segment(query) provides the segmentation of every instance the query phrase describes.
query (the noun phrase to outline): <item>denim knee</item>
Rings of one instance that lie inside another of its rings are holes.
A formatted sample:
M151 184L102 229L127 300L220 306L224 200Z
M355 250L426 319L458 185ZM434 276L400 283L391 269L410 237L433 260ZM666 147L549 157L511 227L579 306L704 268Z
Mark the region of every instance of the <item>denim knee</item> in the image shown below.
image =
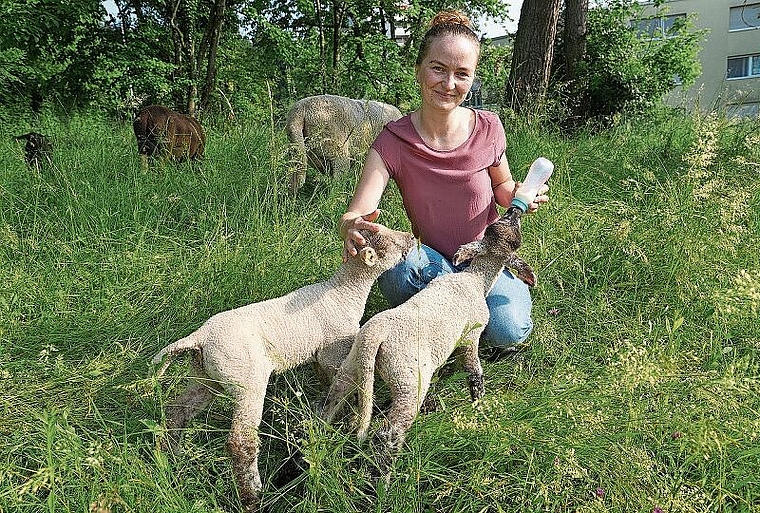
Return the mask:
M404 302L422 289L437 276L448 273L453 270L445 258L434 250L423 245L421 247L412 249L404 260L378 278L378 285L382 294L393 308Z
M518 318L492 314L491 318L483 333L483 338L486 346L495 347L507 347L519 344L525 342L532 331L533 327L533 323L531 318L522 316Z
M523 282L516 278L508 271L504 271L486 298L486 302L489 308L490 320L484 331L483 337L486 345L497 347L506 347L522 343L528 338L533 328L533 322L531 317L532 301L528 287Z

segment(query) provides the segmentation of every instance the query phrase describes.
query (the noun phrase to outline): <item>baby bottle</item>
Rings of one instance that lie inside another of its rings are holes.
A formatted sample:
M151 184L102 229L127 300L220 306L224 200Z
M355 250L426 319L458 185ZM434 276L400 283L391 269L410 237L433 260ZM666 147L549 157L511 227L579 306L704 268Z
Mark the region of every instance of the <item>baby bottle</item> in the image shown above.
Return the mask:
M549 160L543 157L539 157L532 163L525 179L517 190L513 199L511 205L517 207L524 212L528 210L529 206L537 196L540 189L546 182L552 174L555 165Z

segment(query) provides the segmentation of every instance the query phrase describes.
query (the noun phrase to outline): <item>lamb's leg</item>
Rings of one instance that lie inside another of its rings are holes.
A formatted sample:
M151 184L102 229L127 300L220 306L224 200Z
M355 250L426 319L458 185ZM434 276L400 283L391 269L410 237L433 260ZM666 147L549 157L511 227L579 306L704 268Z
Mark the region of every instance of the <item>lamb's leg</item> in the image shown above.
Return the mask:
M290 171L290 190L294 195L305 183L307 168L307 154L303 141L292 142L288 146L286 151L288 167ZM292 129L288 127L288 137L290 141L299 140L301 136L292 134Z
M174 454L179 454L181 450L181 442L185 427L196 415L210 404L214 397L217 387L204 376L195 376L184 392L168 405L166 409L166 422L167 434L161 442L162 449L167 450Z
M258 433L263 411L265 392L265 387L249 387L236 398L236 409L234 413L228 443L228 447L232 455L233 471L238 488L240 499L247 511L252 511L256 509L262 485L258 467L258 456L260 445Z
M353 344L353 336L339 337L336 341L320 349L315 356L314 368L318 378L327 390L334 380L338 371L350 352Z
M341 176L346 173L350 169L351 161L350 152L347 144L340 152L339 154L333 157L331 166L332 172L332 176L337 177Z
M475 401L483 397L485 392L484 384L483 371L478 353L479 347L480 332L473 334L474 342L463 347L460 356L463 368L468 374L468 384L471 400Z
M297 167L292 170L290 181L290 190L292 194L296 194L300 188L304 186L306 179L306 171L305 167Z
M332 423L344 404L347 397L352 391L356 390L356 368L349 356L344 363L339 369L332 384L329 389L321 414L322 419L329 424Z
M383 427L374 435L374 445L376 449L378 470L387 483L390 479L390 472L393 464L404 442L406 433L411 426L419 411L429 388L433 373L426 373L420 372L413 383L388 383L392 397L392 403Z

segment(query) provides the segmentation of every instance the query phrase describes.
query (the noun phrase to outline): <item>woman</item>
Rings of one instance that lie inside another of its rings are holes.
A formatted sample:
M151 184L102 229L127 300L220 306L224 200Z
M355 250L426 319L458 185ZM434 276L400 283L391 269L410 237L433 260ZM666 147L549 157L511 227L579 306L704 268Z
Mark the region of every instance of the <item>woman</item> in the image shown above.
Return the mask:
M498 218L497 205L508 207L519 184L513 180L505 154L506 140L502 123L495 113L461 107L472 86L480 51L480 43L466 16L454 11L445 11L435 16L421 42L415 66L415 76L421 92L421 105L417 110L386 126L370 148L349 209L341 218L339 231L344 241L344 259L366 243L359 230L377 230L378 203L390 178L397 182L414 234L421 240L421 247L412 250L405 261L381 276L378 282L381 291L392 306L402 303L440 274L461 271L451 264L451 259L460 245L483 237L485 228ZM524 341L532 330L530 293L526 285L505 269L486 299L491 317L483 336L487 345L508 348ZM529 209L533 211L548 200L545 186Z

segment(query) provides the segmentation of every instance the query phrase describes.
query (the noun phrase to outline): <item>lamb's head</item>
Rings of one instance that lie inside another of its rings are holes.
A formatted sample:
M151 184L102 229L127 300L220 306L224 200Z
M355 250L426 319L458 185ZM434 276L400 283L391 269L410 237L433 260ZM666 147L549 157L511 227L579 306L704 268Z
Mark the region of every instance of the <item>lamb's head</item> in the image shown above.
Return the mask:
M412 233L393 230L381 225L379 232L364 230L359 231L368 243L358 251L357 257L367 268L371 268L373 273L379 276L383 272L393 267L400 262L415 245L416 239Z
M510 258L521 245L521 232L520 219L522 212L518 207L510 207L503 216L487 227L483 240L475 241L461 246L455 254L452 261L454 265L458 265L477 256L488 256L505 259Z

